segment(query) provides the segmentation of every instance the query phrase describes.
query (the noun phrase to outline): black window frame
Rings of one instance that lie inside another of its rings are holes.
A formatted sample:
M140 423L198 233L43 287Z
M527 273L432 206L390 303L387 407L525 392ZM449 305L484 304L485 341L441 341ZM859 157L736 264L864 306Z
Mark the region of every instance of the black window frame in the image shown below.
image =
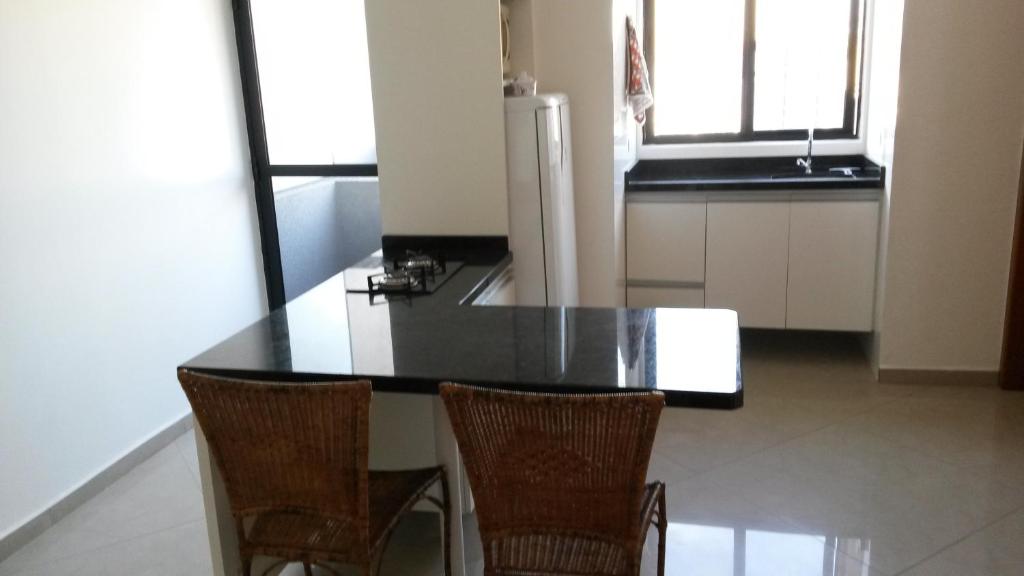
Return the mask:
M756 0L745 0L742 97L741 102L741 127L739 133L712 133L688 135L654 135L654 125L656 120L657 98L656 80L657 74L654 49L655 0L643 0L644 49L649 69L650 82L656 103L646 112L647 119L643 129L643 145L718 143L762 142L804 140L808 135L808 129L757 131L753 128L754 105L754 67L756 51ZM850 0L850 23L847 56L847 81L843 122L843 128L814 129L814 139L829 140L854 140L858 138L863 94L861 88L863 77L866 0Z
M250 155L261 247L269 309L276 310L286 303L283 272L272 177L372 177L378 175L377 164L290 165L271 163L268 148L250 0L232 0L233 15L240 76Z

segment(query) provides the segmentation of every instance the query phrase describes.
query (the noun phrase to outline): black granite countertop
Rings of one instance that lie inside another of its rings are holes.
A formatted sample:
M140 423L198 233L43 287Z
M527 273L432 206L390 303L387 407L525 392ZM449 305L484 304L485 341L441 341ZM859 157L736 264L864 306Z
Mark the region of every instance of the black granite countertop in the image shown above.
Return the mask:
M812 174L808 175L796 165L797 157L778 157L666 160L640 160L626 175L626 192L745 190L783 190L880 189L884 187L886 169L862 156L823 156L814 156Z
M347 293L340 273L290 303L185 363L183 367L226 376L301 382L328 379L370 378L376 391L436 394L440 382L449 381L533 391L568 392L603 392L651 388L664 391L668 405L731 409L741 407L743 398L737 317L733 311L696 309L617 309L474 306L469 301L510 262L508 254L493 254L472 259L433 294L410 297L371 298L367 293Z

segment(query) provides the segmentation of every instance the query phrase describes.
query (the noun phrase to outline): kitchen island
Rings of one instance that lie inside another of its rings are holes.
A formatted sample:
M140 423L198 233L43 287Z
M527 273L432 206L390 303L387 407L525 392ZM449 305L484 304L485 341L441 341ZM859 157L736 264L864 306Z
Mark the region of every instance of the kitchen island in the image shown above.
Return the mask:
M301 382L367 378L376 392L434 397L431 429L413 432L433 437L434 458L452 471L461 470L458 451L443 406L436 397L439 382L448 381L529 391L595 393L634 390L661 390L669 406L729 409L742 407L743 393L737 316L733 311L701 309L641 309L557 308L471 305L476 298L512 259L505 253L471 255L459 271L432 294L383 297L346 291L341 273L186 363L181 367L212 374L252 379ZM235 575L238 564L234 527L221 481L200 430L196 433L215 573ZM470 503L460 474L450 474L452 495L452 553L454 574L465 575L461 520Z

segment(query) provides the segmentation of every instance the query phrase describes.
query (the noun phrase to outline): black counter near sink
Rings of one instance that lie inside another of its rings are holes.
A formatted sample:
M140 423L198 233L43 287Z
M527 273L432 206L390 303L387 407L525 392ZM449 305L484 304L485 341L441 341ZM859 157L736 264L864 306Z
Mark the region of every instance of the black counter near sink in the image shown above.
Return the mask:
M812 173L808 175L795 163L799 157L773 157L664 160L640 160L626 175L626 192L678 191L833 189L880 189L884 187L885 168L862 156L822 156L814 156Z

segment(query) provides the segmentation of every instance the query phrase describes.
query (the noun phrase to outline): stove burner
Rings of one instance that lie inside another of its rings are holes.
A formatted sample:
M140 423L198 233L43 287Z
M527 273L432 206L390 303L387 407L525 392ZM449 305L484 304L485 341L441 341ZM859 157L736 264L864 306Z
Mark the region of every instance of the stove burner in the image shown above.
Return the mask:
M443 274L446 270L446 266L445 259L439 255L433 255L425 252L409 250L406 254L404 258L395 259L394 265L395 269L403 270L423 270L427 272L432 276L435 274Z
M392 293L411 292L417 290L424 290L426 284L423 270L418 273L411 270L397 269L379 274L369 276L367 279L368 288L370 293Z
M447 261L444 256L436 252L409 250L386 258L381 251L375 252L355 265L344 270L345 288L347 292L368 292L371 296L376 295L391 297L398 295L414 296L432 293L460 269L464 264L459 261Z

